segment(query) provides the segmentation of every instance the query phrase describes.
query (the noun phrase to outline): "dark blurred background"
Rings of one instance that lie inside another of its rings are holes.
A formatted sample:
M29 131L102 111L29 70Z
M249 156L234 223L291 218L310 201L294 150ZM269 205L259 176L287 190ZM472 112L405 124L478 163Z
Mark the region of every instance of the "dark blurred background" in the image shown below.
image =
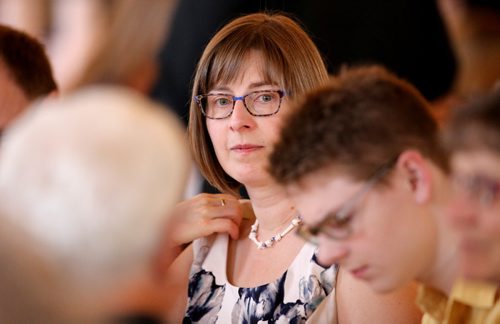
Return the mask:
M233 18L246 13L261 11L284 11L296 18L308 31L323 54L330 72L334 73L344 65L371 63L382 64L416 85L429 100L434 100L447 92L454 77L455 62L435 0L357 0L341 1L297 0L239 1L217 0L181 0L173 22L169 40L165 45L160 55L161 65L160 77L152 93L153 97L171 106L187 123L187 115L190 92L191 81L196 65L205 45L213 34L223 25Z

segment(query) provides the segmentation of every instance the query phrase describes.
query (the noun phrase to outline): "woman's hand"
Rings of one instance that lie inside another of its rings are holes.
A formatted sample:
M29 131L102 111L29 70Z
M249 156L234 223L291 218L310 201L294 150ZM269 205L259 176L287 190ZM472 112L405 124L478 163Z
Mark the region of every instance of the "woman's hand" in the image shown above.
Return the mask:
M169 220L166 224L163 237L154 260L154 270L161 279L173 262L180 256L186 245L196 239L204 237L216 233L228 233L232 239L238 239L240 227L243 218L254 219L253 211L249 200L239 200L233 196L226 194L210 194L202 193L188 200L182 201L176 205L169 216ZM188 269L192 261L192 254L188 259L184 268Z
M226 194L212 194L202 193L188 200L183 201L177 204L172 212L172 222L170 226L175 229L170 233L172 242L177 245L181 245L189 243L198 238L204 237L216 233L228 233L232 239L238 239L239 235L239 227L243 217L243 209L245 208L236 197Z

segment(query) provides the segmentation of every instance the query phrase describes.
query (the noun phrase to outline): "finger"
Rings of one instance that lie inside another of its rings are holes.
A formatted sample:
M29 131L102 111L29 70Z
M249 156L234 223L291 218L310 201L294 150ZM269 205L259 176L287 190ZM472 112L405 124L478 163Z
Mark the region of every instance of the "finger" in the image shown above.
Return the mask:
M205 194L200 194L200 199L204 200L208 204L212 206L216 206L223 207L227 204L232 204L237 203L238 199L235 197L231 195L227 194L209 194L203 193Z
M230 219L226 218L216 218L207 224L207 230L208 228L209 232L207 235L215 233L228 233L232 239L236 240L239 236L239 226L234 222Z
M198 212L202 213L204 218L210 220L208 219L223 218L230 218L239 225L243 217L241 208L238 203L230 202L226 202L224 206L218 206L214 207L214 206L207 208L203 208Z

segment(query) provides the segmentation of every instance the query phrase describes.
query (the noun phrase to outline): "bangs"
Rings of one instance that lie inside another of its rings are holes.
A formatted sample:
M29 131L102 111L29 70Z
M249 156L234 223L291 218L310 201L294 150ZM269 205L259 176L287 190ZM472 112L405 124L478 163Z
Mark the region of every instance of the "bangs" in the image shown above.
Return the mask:
M283 54L279 48L265 38L255 34L254 37L246 37L247 41L243 41L234 36L222 43L213 51L206 75L205 82L202 82L200 89L203 93L207 93L218 85L240 81L243 77L243 73L249 62L252 53L256 53L261 66L259 68L259 73L264 82L277 85L283 90L288 91L284 77L285 73L285 60Z

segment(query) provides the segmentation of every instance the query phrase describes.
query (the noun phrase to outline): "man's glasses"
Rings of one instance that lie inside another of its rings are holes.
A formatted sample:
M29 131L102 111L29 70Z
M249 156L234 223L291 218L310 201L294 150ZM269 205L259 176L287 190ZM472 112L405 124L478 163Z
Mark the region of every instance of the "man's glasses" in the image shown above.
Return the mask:
M500 180L492 178L488 176L480 174L473 175L452 175L452 181L453 187L455 192L462 192L469 198L478 202L483 207L491 207L497 198L500 192Z
M285 96L285 92L281 90L262 90L249 93L243 96L237 97L228 94L220 93L214 93L198 95L194 97L194 99L200 108L204 116L210 119L224 119L230 117L233 111L236 101L242 100L247 111L254 116L270 116L275 114L279 111L283 97Z
M358 192L350 198L339 208L337 212L328 215L315 226L309 226L303 223L299 224L298 228L296 233L305 240L316 245L318 244L318 235L323 234L330 238L337 240L347 239L352 232L352 227L351 222L353 214L353 210L369 191L390 171L397 161L397 157L392 159L377 169Z

